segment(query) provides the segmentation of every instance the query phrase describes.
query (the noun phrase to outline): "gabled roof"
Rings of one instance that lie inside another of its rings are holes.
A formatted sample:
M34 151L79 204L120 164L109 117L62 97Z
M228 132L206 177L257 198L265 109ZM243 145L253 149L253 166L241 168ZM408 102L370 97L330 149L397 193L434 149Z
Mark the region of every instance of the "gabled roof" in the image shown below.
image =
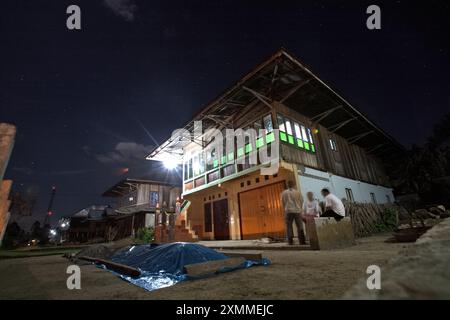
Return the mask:
M175 180L176 179L166 180L157 180L135 179L131 179L127 178L120 181L103 193L102 196L107 197L121 197L129 194L137 190L138 185L145 184L168 186L173 187L180 186L181 182L179 179Z
M293 55L283 48L256 67L217 98L207 105L186 124L185 129L192 132L194 127L194 121L202 120L204 132L207 128L230 127L234 120L251 111L252 103L260 101L269 105L273 100L281 102L288 107L310 118L335 133L347 139L351 143L358 145L375 156L384 157L404 152L404 147L359 111L344 98L321 80ZM171 137L159 146L152 150L147 159L151 159L161 153L169 153L174 152L187 143L178 137Z
M76 213L71 216L71 218L85 218L89 220L100 220L106 217L116 215L113 209L108 205L93 205L91 206L83 209Z

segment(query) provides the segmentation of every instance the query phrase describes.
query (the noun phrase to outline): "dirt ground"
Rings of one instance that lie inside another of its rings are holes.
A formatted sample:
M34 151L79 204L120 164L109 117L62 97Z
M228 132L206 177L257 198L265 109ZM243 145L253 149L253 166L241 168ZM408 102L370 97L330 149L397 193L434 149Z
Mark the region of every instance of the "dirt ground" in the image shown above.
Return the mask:
M68 290L66 286L68 260L58 256L51 256L11 259L0 260L0 299L338 299L361 278L366 276L365 272L368 265L375 264L383 267L389 259L397 255L406 244L384 243L389 235L383 235L358 240L358 244L349 248L326 251L281 251L267 250L263 255L271 260L272 264L266 267L255 267L219 275L210 278L183 282L171 287L150 292L123 281L110 272L88 265L81 267L81 290Z

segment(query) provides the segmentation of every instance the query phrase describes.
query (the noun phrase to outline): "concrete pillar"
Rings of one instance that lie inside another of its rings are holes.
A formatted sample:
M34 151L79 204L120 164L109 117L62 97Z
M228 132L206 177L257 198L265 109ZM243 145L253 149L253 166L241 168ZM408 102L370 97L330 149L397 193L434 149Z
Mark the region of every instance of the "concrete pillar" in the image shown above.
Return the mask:
M4 123L0 123L0 246L4 235L9 218L9 213L10 201L8 200L10 191L12 184L12 180L3 181L4 174L14 145L14 141L16 132L16 127L12 125Z

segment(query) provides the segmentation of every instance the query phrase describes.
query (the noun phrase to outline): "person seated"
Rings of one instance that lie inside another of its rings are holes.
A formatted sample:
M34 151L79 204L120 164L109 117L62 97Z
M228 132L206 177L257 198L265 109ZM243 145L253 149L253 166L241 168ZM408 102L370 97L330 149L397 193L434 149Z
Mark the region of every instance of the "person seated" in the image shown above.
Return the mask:
M310 219L314 218L319 217L322 212L320 205L318 201L319 200L314 199L314 195L311 191L306 193L306 200L303 204L303 212L302 217L305 222Z
M331 217L335 218L336 221L340 221L341 219L345 217L345 208L341 200L336 196L330 192L328 188L323 188L321 191L322 196L325 198L325 210L321 217Z

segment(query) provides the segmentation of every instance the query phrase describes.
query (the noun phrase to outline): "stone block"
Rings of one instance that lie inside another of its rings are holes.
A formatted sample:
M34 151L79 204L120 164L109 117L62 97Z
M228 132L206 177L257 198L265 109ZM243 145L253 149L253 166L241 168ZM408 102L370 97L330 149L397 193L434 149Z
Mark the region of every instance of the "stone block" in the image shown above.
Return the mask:
M306 225L306 230L309 236L311 249L316 250L324 250L333 249L351 246L355 244L355 240L350 217L346 217L338 222L333 218L320 217L308 221Z

